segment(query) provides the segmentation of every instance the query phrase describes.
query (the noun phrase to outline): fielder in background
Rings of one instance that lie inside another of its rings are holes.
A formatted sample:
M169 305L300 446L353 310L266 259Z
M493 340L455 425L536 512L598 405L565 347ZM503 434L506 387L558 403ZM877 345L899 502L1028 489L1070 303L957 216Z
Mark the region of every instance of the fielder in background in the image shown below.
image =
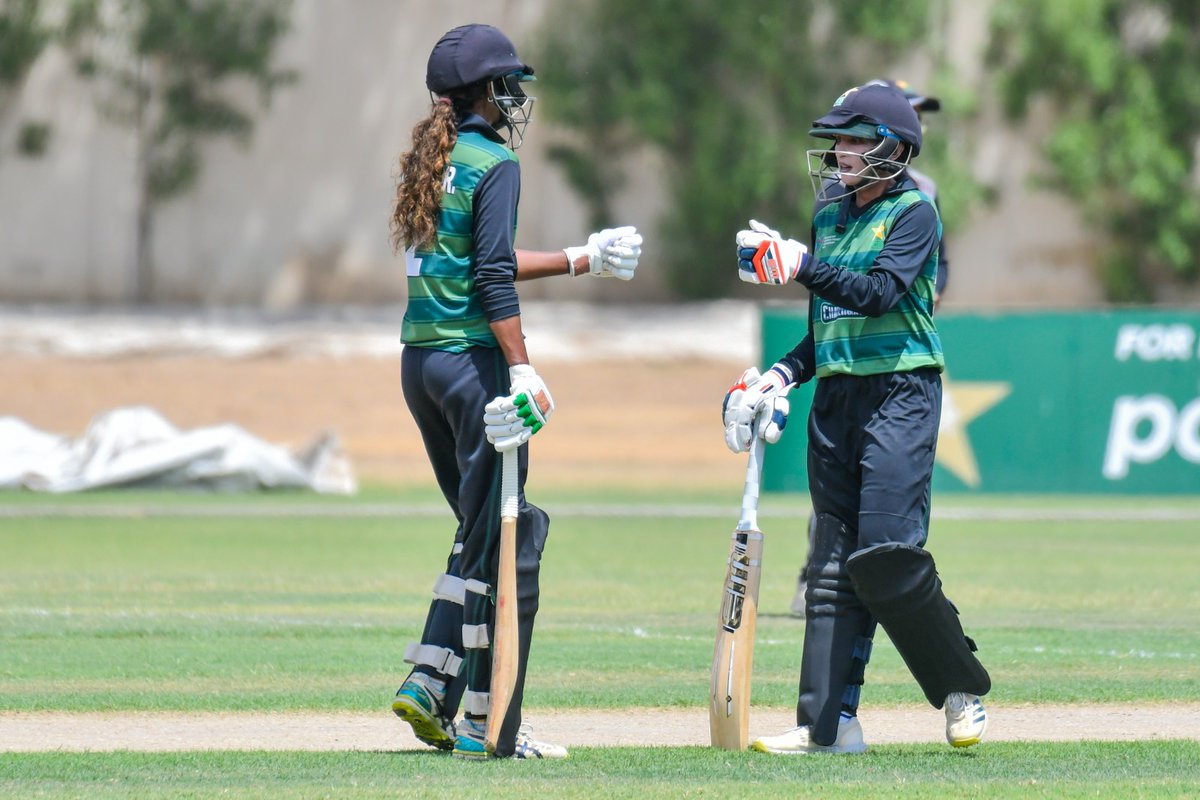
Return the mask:
M435 45L428 59L426 85L431 94L431 112L413 128L412 149L402 155L392 222L393 243L406 251L409 299L403 322L402 387L438 483L455 517L456 530L444 573L437 577L421 640L408 646L404 659L415 666L394 697L393 711L410 724L419 740L464 759L567 757L566 749L532 739L520 713L526 664L539 597L539 563L548 533L548 515L524 499L529 438L546 424L555 408L550 392L531 364L526 350L515 281L559 275L632 278L640 257L641 238L632 227L595 232L586 244L549 253L514 249L521 175L517 155L534 101L523 89L535 71L520 60L511 41L495 27L473 24L449 30ZM489 646L494 617L494 593L500 520L501 451L519 449L519 499L517 523L517 576L520 665L511 703L492 755L485 748L491 666ZM460 706L465 716L454 724Z
M904 80L875 79L866 85L880 84L893 87L902 92L917 115L923 136L925 131L923 114L938 112L941 106L938 98L924 95L916 91ZM944 235L939 239L939 253L937 277L935 282L934 301L935 311L938 306L947 286L950 263L945 244ZM907 173L919 190L933 200L935 207L939 209L937 184L932 177L909 166Z
M809 151L810 172L817 198L811 232L814 250L755 221L735 237L742 280L779 287L793 281L809 288L809 332L802 341L755 381L736 383L724 401L725 441L736 453L748 447L756 414L793 384L818 378L809 419L808 473L815 520L814 543L808 567L807 605L796 726L780 735L755 739L752 749L771 753L861 753L867 749L856 713L877 622L883 626L932 706L945 709L947 741L956 748L977 744L985 733L987 718L979 696L990 690L990 680L941 585L932 556L925 550L933 463L940 415L943 354L932 314L941 225L933 202L907 175L908 163L919 154L923 136L916 113L900 91L887 85L857 87L841 95L827 114L816 121L810 135L834 140L831 149Z
M940 102L938 98L923 95L913 90L906 81L900 80L875 79L864 85L879 85L890 86L902 92L916 113L921 124L922 136L925 131L923 114L927 112L936 112L940 110ZM948 281L949 260L943 234L939 240L938 268L934 292L934 308L936 312ZM919 190L933 200L935 208L939 209L936 182L929 176L910 166L905 170ZM799 571L796 590L790 608L794 616L801 617L805 616L805 597L807 582L807 568L805 564ZM812 538L815 531L815 518L809 524L809 553L812 548Z

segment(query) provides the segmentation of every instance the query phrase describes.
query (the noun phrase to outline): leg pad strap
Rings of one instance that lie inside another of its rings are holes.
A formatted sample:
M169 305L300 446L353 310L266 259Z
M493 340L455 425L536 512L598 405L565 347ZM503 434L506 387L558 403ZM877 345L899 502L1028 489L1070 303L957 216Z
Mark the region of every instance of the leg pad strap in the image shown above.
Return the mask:
M443 573L436 578L433 590L434 599L449 601L461 606L465 603L466 582L461 578Z
M487 624L473 625L464 624L462 627L462 636L464 648L478 649L483 648L488 648L490 644Z
M404 660L409 663L420 666L429 666L439 673L453 677L458 675L462 662L462 658L456 655L453 650L433 645L410 643L405 650Z

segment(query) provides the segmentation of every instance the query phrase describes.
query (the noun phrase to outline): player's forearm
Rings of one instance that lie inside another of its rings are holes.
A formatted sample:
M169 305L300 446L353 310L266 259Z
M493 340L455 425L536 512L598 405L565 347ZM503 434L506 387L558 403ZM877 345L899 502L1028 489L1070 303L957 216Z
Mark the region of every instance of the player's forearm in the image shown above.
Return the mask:
M846 309L869 316L879 316L892 308L906 289L895 275L885 270L873 269L866 274L856 273L820 262L813 267L811 277L804 282L807 288L824 299Z
M791 379L797 384L801 384L810 380L815 375L815 359L813 335L810 331L793 350L778 360L791 372Z
M521 317L517 315L489 323L509 367L519 364L528 364L529 360L521 324Z
M516 254L517 267L516 280L529 280L568 274L569 270L566 255L563 251L533 251L517 249Z

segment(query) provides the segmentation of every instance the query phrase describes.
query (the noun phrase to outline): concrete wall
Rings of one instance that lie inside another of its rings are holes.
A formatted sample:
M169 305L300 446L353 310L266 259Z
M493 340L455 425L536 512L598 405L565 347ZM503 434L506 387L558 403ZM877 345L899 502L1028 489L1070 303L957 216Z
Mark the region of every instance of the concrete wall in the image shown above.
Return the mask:
M301 81L278 92L269 110L261 116L249 148L222 139L206 143L204 173L196 190L161 207L155 221L154 254L161 297L174 302L286 306L315 301L391 302L403 298L403 267L390 250L388 224L398 154L409 145L411 128L429 109L423 74L429 50L444 30L473 20L501 25L520 46L530 38L547 0L512 0L481 5L465 0L441 0L437 3L388 0L295 0L293 33L285 40L279 63L299 70ZM132 133L100 117L88 88L79 83L63 53L51 50L34 67L20 95L8 106L0 127L0 301L122 302L132 290L135 219L135 142ZM553 129L535 116L524 149L519 247L554 249L586 239L584 210L556 169L545 163L544 146ZM26 116L51 121L55 131L49 152L41 159L19 158L11 148L18 120ZM644 227L653 222L654 187L633 187L629 221ZM579 281L559 289L578 297L604 290L603 281ZM527 297L547 294L556 282L544 281L522 290Z
M393 302L403 298L403 271L387 240L396 158L409 142L409 130L429 107L423 81L427 53L442 31L475 20L499 25L526 51L550 0L512 0L479 4L465 0L294 0L294 30L282 48L280 63L300 71L300 83L282 90L260 120L248 149L220 139L205 145L205 169L197 190L160 208L153 247L159 285L166 301L286 307L315 302ZM134 251L135 149L132 133L98 117L92 94L78 82L62 52L49 52L34 67L21 93L0 111L0 302L51 301L119 303L130 297ZM970 142L976 175L997 188L997 201L950 239L954 268L947 308L1031 305L1074 306L1096 303L1101 293L1091 271L1094 249L1071 207L1055 194L1031 189L1028 176L1038 168L1036 145L1046 120L1036 114L1026 130L1009 131L986 101L975 130L952 132ZM582 241L587 232L584 208L545 156L547 144L564 134L536 115L521 153L523 188L518 245L550 250ZM649 235L637 287L612 281L558 279L522 285L522 296L606 300L658 300L668 295L656 273L653 227L665 198L654 153L632 155L631 180L615 206ZM966 83L982 83L980 57L986 37L986 11L977 4L951 3L940 43ZM30 161L12 154L16 120L27 115L52 121L56 132L46 157ZM896 68L915 82L926 77L918 60Z

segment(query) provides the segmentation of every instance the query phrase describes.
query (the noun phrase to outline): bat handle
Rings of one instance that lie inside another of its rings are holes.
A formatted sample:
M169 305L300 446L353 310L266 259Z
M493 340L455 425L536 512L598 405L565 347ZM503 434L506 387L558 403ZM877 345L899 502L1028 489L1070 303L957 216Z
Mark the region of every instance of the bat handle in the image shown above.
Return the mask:
M757 528L757 513L759 500L761 476L765 451L765 444L759 436L753 436L750 444L745 484L743 493L741 519L738 526L739 530L751 530Z
M516 519L518 515L518 453L515 448L502 453L501 500L501 514L502 518Z

